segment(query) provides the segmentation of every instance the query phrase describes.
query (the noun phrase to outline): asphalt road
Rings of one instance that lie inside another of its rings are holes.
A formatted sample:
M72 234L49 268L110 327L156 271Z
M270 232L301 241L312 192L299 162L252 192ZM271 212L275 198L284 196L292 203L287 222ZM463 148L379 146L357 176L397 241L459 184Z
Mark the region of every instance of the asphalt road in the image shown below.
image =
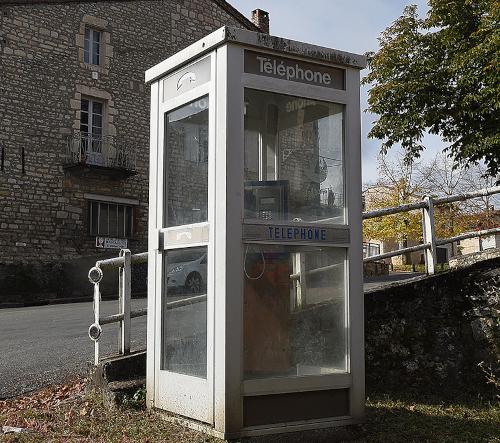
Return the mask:
M92 303L75 303L73 304L53 305L23 308L0 309L0 398L10 397L37 389L48 384L61 382L76 374L84 374L86 370L86 362L93 359L93 344L87 336L88 326L93 322ZM103 334L100 341L102 355L109 355L116 352L118 341L118 324L103 325ZM422 274L400 273L387 276L375 277L365 280L365 290L371 290L400 281L418 276ZM144 347L146 342L146 317L132 319L132 350ZM117 301L106 301L101 304L102 316L118 313ZM132 300L132 309L136 309L146 307L146 299ZM176 314L180 322L183 315ZM174 329L183 329L178 324ZM192 322L186 322L183 328Z
M86 373L86 362L93 359L93 344L87 336L87 329L93 321L92 303L74 303L69 304L7 309L0 309L0 398L10 397L37 389L48 384L60 382L73 375ZM118 324L103 325L103 334L100 342L103 356L117 351L118 339ZM132 318L132 349L143 347L146 341L146 317ZM102 315L114 314L118 312L117 301L105 301L101 303ZM146 299L132 300L132 309L146 307Z

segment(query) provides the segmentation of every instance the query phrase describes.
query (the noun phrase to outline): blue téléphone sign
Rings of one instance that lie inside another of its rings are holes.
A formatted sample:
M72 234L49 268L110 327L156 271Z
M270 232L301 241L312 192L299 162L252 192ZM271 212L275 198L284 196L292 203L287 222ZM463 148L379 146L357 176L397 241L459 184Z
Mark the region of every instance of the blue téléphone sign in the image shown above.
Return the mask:
M349 242L349 229L346 227L321 227L307 226L267 225L248 223L243 224L243 239L246 241L274 242L281 243L287 242L306 243L320 243L345 244Z
M321 241L327 241L327 230L319 228L293 227L279 226L267 226L269 238L269 240L298 240Z

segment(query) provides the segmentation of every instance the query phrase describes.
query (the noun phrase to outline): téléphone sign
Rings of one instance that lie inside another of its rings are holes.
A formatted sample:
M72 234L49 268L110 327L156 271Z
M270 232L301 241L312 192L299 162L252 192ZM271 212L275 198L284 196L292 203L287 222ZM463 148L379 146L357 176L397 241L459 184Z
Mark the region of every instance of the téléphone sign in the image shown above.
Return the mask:
M342 244L349 243L349 230L346 228L327 228L312 226L271 225L255 224L250 223L243 225L243 237L244 241L259 241L283 243L293 242L296 243L319 243Z
M345 71L340 68L330 67L276 56L249 51L245 51L244 66L245 73L260 75L285 80L309 84L324 87L345 90Z
M126 249L128 245L128 243L127 239L119 238L100 237L96 237L96 247L98 248L111 249Z

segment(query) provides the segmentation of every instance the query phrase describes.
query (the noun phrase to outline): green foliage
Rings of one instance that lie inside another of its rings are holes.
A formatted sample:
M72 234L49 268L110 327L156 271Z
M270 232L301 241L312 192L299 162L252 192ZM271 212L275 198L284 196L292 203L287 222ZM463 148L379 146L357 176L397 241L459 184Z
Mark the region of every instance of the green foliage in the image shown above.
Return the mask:
M490 175L495 176L500 172L500 3L496 0L429 0L430 11L425 19L419 18L416 5L405 8L402 16L383 32L380 38L380 51L368 55L371 71L363 81L372 85L369 95L368 110L379 117L369 134L373 138L384 140L381 149L384 153L395 144L400 143L404 150L408 161L419 156L424 147L421 142L425 131L440 135L449 146L447 151L459 164L469 164L484 160Z
M409 240L419 240L422 236L421 216L419 211L412 211L364 220L363 225L363 233L365 240L396 241L402 245ZM397 182L388 187L378 186L365 193L365 199L368 195L366 208L367 211L413 203L419 200L415 190L408 192L408 183L402 178Z
M131 396L126 396L123 398L122 405L129 408L136 409L146 409L146 386L140 388Z
M425 273L426 271L425 264L394 264L391 269L392 271L397 272L410 272ZM441 263L436 266L436 272L441 272L449 270L449 263Z

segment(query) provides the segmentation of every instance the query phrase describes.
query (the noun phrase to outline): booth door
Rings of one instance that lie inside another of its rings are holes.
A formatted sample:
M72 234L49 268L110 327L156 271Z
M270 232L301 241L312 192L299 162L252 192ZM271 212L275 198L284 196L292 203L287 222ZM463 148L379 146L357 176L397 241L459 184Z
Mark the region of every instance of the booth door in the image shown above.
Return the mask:
M188 93L185 102L178 97L165 107L162 116L165 125L159 130L163 133L164 159L164 217L161 283L156 293L157 327L156 388L155 403L156 407L207 423L213 423L213 258L213 203L214 195L213 188L212 155L214 143L213 136L213 112L209 112L213 101L211 89L207 86Z
M213 305L212 292L209 288L212 282L208 272L209 252L209 245L191 247L185 247L164 251L163 284L161 302L161 345L158 378L158 407L201 421L209 423L213 422L212 401L212 334L208 324L209 313ZM188 228L185 232L191 232Z

